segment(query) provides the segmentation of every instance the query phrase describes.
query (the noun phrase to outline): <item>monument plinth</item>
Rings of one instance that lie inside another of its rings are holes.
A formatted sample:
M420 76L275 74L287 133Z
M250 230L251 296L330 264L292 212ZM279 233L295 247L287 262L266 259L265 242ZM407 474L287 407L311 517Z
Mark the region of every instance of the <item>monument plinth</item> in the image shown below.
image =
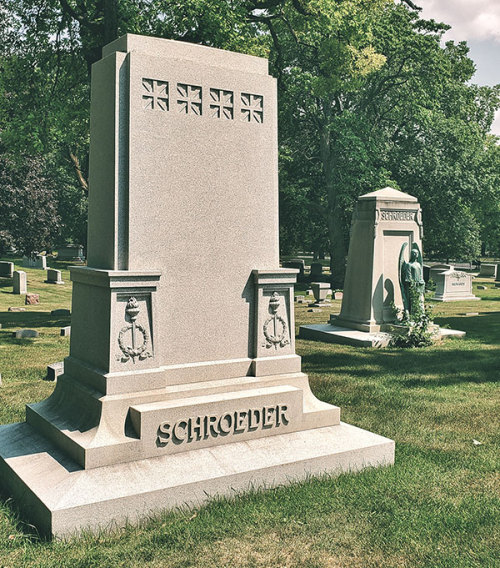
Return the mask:
M345 471L394 462L394 442L340 422L340 409L315 399L295 351L293 293L297 270L279 268L276 80L268 75L267 60L174 41L127 35L106 46L92 73L91 135L88 267L72 267L73 296L70 352L51 398L27 407L26 423L0 426L0 468L2 484L43 532L65 535L84 528L105 527L144 517L167 507L199 503L207 498L259 485L268 486L318 473Z

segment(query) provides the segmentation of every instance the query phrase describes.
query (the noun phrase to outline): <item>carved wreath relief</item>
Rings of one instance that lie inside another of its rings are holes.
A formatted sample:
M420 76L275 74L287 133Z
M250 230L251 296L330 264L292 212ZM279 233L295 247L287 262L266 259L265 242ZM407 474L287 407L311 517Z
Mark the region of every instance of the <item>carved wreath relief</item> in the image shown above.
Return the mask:
M274 347L276 351L280 347L284 347L289 344L287 325L286 320L277 314L280 304L280 295L275 291L271 296L269 303L269 309L272 315L264 322L263 331L266 341L263 346L270 348Z
M171 94L169 88L169 82L161 80L142 78L142 91L143 109L150 110L171 111L175 105L179 113L203 116L203 86L180 83L174 84ZM209 88L207 92L209 96L209 114L211 118L227 120L234 120L235 112L240 114L241 121L262 124L264 119L264 96L251 93L239 93L229 90L214 88ZM235 107L235 101L239 101L239 112ZM170 98L173 99L170 105Z
M135 363L135 359L144 360L153 356L148 349L149 337L146 329L140 324L136 323L140 310L137 300L133 297L130 297L126 305L125 311L126 313L125 319L128 317L131 323L123 327L120 331L118 337L118 343L123 355L120 361L127 362L131 359ZM130 341L130 345L126 344Z

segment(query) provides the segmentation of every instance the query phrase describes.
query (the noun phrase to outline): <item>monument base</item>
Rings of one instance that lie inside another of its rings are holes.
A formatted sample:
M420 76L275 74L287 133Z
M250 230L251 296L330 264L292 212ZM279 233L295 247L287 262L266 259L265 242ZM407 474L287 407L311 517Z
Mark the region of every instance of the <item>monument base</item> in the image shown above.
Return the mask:
M444 302L461 301L478 301L482 299L473 295L467 296L456 297L448 295L436 295L430 299L434 301Z
M358 347L368 347L383 348L389 346L394 334L387 331L383 332L366 332L349 328L337 326L330 324L312 324L299 327L299 338L321 341L328 343L343 344ZM466 332L444 328L438 328L438 332L435 335L435 342L447 337L461 338L465 336Z
M68 537L83 530L112 529L159 513L162 509L186 506L198 506L214 496L234 496L235 492L260 487L269 487L306 479L309 475L334 474L357 471L370 466L391 465L394 461L394 442L386 438L343 423L337 425L235 443L121 464L85 470L57 449L25 422L0 426L0 475L4 489L14 496L16 503L43 534L61 537Z
M344 327L334 325L328 324L313 324L300 326L299 331L299 338L322 341L328 343L344 344L359 347L387 347L392 338L391 334L380 332L370 332Z

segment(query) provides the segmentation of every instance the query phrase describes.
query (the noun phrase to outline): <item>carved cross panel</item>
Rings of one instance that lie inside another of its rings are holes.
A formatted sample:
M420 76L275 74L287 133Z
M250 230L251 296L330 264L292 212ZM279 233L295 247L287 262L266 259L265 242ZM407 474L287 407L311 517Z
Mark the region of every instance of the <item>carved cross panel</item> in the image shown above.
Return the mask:
M143 108L147 110L152 110L169 111L169 93L168 82L152 79L144 78L142 79L143 91Z
M186 114L202 115L202 86L197 86L178 83L177 86L177 101L179 112Z
M247 93L241 93L241 119L246 122L252 122L263 123L263 96Z
M216 118L232 120L234 115L234 95L233 91L222 90L211 88L210 91L210 105L211 117Z

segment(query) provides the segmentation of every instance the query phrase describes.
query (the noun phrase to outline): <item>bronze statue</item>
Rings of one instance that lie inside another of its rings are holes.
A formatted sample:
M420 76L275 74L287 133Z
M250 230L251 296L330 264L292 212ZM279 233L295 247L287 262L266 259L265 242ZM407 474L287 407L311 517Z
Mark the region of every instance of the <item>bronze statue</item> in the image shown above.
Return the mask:
M413 243L411 247L410 258L409 262L404 261L404 253L408 243L404 242L402 246L399 257L399 281L403 302L405 317L409 315L414 315L423 309L424 305L425 282L423 276L423 263L421 251L417 243Z

